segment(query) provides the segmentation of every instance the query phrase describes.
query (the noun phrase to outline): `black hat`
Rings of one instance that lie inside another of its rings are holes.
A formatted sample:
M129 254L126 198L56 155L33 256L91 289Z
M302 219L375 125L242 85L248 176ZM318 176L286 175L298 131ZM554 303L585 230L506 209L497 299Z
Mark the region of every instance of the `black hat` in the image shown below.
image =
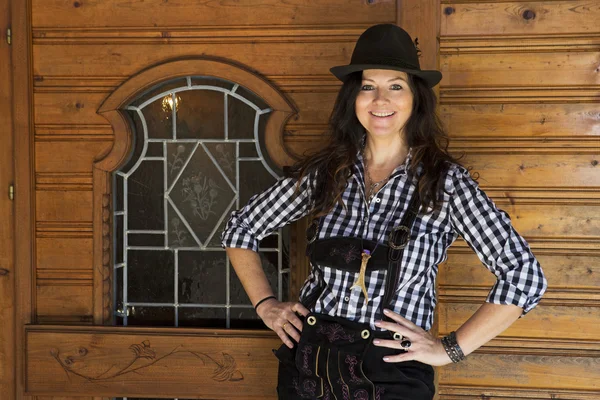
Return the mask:
M353 52L350 64L331 68L330 71L339 79L344 81L349 74L367 69L383 69L401 71L419 76L426 81L430 88L438 84L442 78L441 72L436 70L421 70L417 53L417 49L410 36L405 30L393 24L380 24L368 28L359 38Z

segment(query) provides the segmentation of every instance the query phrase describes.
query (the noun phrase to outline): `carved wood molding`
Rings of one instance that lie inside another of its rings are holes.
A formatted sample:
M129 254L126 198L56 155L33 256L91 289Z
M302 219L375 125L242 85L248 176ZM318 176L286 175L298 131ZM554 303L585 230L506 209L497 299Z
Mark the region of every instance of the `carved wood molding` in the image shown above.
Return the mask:
M546 238L531 236L527 236L526 239L535 254L541 254L541 251L547 250L548 254L561 255L571 255L574 251L579 255L600 255L600 239L579 238L575 237L565 238ZM450 249L453 252L459 252L465 254L472 254L472 250L463 239L457 239Z
M28 395L90 395L144 397L149 395L156 396L196 397L200 392L204 396L216 399L267 399L274 394L277 361L270 349L278 347L280 342L274 333L266 331L247 331L158 328L114 327L75 327L43 326L26 326L26 368L28 377L25 390Z
M266 128L265 135L266 146L270 157L279 167L286 165L293 161L293 156L286 153L281 136L282 127L289 117L297 112L290 102L283 96L281 92L263 77L252 72L244 67L234 64L230 61L211 57L198 58L170 61L148 68L128 80L109 96L99 108L98 113L104 115L115 128L116 113L136 97L141 91L164 81L187 76L212 76L236 83L254 92L266 102L272 109Z
M92 237L92 224L88 222L68 221L38 221L36 224L36 237L39 238L47 237L54 238L88 238Z
M113 318L112 284L113 280L112 265L111 263L112 259L112 241L113 233L111 221L112 212L111 207L111 199L110 194L103 194L102 199L102 304L101 308L103 324L112 324Z
M60 76L45 76L40 78L34 87L36 93L111 93L121 84L126 80L126 77L72 76L67 78ZM287 93L337 93L342 83L333 76L321 75L314 75L280 76L270 75L264 77L274 83L279 88Z
M56 173L35 173L35 189L40 191L49 190L74 191L92 191L92 173Z
M475 135L467 137L452 137L449 147L450 152L457 152L479 154L588 154L599 154L598 145L600 139L596 136L545 137L541 138L528 136L510 136ZM284 139L286 143L325 141L328 130L327 124L306 124L288 123L285 128Z
M496 104L503 103L507 104L520 103L527 104L531 103L538 104L553 104L558 103L562 104L577 103L597 103L600 99L600 85L572 86L534 86L530 87L516 86L451 86L442 84L440 87L440 105L461 104Z
M48 269L50 268L38 269L36 271L36 276L39 284L41 280L52 281L60 281L64 283L70 282L82 285L91 285L93 276L92 275L92 271L87 269L72 269L56 268Z
M578 256L600 256L600 247L592 247L594 246L579 248L573 248L565 247L557 248L537 246L532 244L529 238L527 238L529 245L536 255L565 256L570 256L574 254L575 251ZM463 254L472 255L473 251L469 247L460 237L448 250L448 254Z
M600 307L600 288L561 288L551 287L549 291L544 294L543 301L545 305L550 306L596 307ZM449 303L468 303L484 301L488 294L491 286L488 285L484 286L461 286L440 284L438 291L439 299Z
M489 342L483 346L485 351L491 354L508 349L526 349L533 353L540 354L540 352L552 352L551 355L558 351L567 352L566 356L571 356L596 357L600 356L600 340L584 340L578 339L526 337L521 337L499 336ZM450 332L439 332L443 334Z
M93 170L94 214L94 318L95 324L106 324L112 320L111 299L112 290L111 241L110 217L111 213L110 202L111 184L109 179L112 172L118 169L128 155L132 141L132 132L126 116L122 110L127 105L142 92L164 81L189 76L211 76L236 83L253 92L265 101L271 109L265 128L265 144L269 157L280 167L290 164L294 159L284 146L281 132L285 123L296 111L289 101L266 79L245 68L222 59L203 57L201 58L179 59L165 62L148 68L133 76L118 87L102 104L97 112L109 121L114 131L114 145L106 154L99 156Z
M541 52L570 51L597 51L600 44L600 34L587 32L584 34L563 34L513 35L495 35L473 36L469 35L459 36L452 36L448 35L440 37L440 54L486 53L489 54L502 53L500 54L525 52L529 54Z
M38 28L33 30L33 43L41 45L66 44L93 44L104 43L108 40L112 43L139 44L143 43L156 44L166 43L173 44L223 44L254 43L258 42L269 43L353 42L371 24L324 25L249 26L189 27L173 27L163 26L156 28L122 27L90 28Z

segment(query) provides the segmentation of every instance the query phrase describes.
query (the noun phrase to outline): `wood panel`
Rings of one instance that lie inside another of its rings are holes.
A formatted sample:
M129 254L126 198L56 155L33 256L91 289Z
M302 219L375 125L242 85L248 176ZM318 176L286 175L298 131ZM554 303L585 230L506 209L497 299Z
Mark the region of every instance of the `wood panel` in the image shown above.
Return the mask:
M512 224L519 233L526 237L562 238L567 237L586 239L595 239L600 240L600 205L594 206L589 206L579 205L575 206L555 205L519 205L507 205L502 207L511 217Z
M92 191L37 191L36 196L36 217L38 221L92 221Z
M589 295L583 289L597 290L600 294L600 255L558 254L554 252L540 251L534 248L534 252L543 269L549 283L549 288L553 291L557 289L568 289L574 293L582 292L584 296ZM453 250L449 255L448 259L440 269L438 280L440 288L482 287L491 288L497 278L483 266L476 255L472 252L462 253Z
M561 339L594 341L597 350L600 351L600 341L598 341L597 333L600 329L600 301L585 307L586 300L581 300L578 305L563 300L563 305L557 304L547 305L548 301L542 300L542 304L509 327L500 337L509 337L547 339ZM485 298L479 297L473 299L469 302L458 303L446 301L440 303L438 307L439 319L439 334L446 334L460 327L480 306Z
M548 279L549 288L540 305L462 363L439 368L438 399L541 399L545 398L596 399L600 390L596 374L600 369L600 344L596 333L600 328L600 265L598 261L600 226L598 222L600 131L599 95L600 37L597 21L600 14L600 3L585 1L444 1L440 5L440 68L444 76L440 89L440 117L450 132L452 153L467 155L462 161L480 175L479 185L509 214L517 231L527 238ZM496 280L461 239L451 249L438 277L438 324L440 335L456 330L479 308Z
M218 44L201 45L193 44L186 45L178 44L163 46L157 51L156 45L144 44L110 44L98 46L83 45L53 46L34 45L33 58L35 75L44 77L50 75L105 76L110 70L110 76L130 76L147 67L170 59L203 55L225 58L253 68L263 75L302 75L308 73L326 75L330 67L346 63L353 49L356 36L339 41L323 43L299 43L290 47L288 43L264 43L258 42L249 47L246 43L222 45Z
M557 86L566 86L573 87L581 85L598 85L600 81L600 75L597 71L600 67L600 52L596 51L574 53L570 52L557 52L545 53L539 52L534 54L522 53L513 53L509 57L501 53L493 53L487 54L483 57L478 54L440 55L440 69L443 75L442 86L458 86L463 87L487 85L492 86L498 85Z
M16 305L15 314L16 327L15 332L22 332L23 327L35 320L34 308L36 301L34 264L35 204L33 177L35 173L33 151L33 115L31 93L32 84L31 69L30 13L29 2L21 2L11 1L11 12L2 15L11 17L11 25L13 36L11 57L12 65L12 80L13 96L12 101L14 139L15 197L20 200L14 203L15 221L15 254L15 291ZM16 367L14 371L15 400L31 400L24 393L24 381L25 373L23 359L25 344L24 334L15 334Z
M92 285L82 285L79 283L56 285L58 284L43 284L39 283L37 287L37 301L36 312L38 316L66 317L75 318L82 316L88 316L88 320L92 314L93 300L91 295L92 289Z
M35 93L34 98L35 124L60 124L105 125L107 121L101 116L97 114L97 110L109 93L107 92L93 93L61 92L48 92L44 93Z
M440 380L444 382L452 382L452 385L458 385L470 387L472 391L480 391L485 387L502 388L519 388L536 389L540 394L553 389L600 390L600 359L593 353L588 357L571 357L547 355L508 354L498 355L480 353L473 354L463 364L449 365L439 369Z
M240 331L184 329L175 332L162 328L115 328L51 327L33 326L27 328L27 343L26 366L29 378L26 383L26 389L29 394L49 394L53 393L137 397L173 396L186 398L197 397L216 399L266 399L275 398L277 360L270 350L279 347L280 340L272 333L263 331Z
M505 154L487 154L480 151L475 154L470 154L465 159L465 164L472 166L474 171L480 172L479 184L486 188L495 187L504 187L521 188L525 187L550 189L555 188L574 188L597 187L599 174L598 160L600 162L600 151L594 155L560 154L528 155L510 154L519 150L500 149L496 152Z
M91 27L137 27L141 26L160 27L208 26L219 27L230 25L258 26L265 25L286 25L291 26L307 24L316 24L324 26L336 24L370 24L384 21L391 22L395 21L396 6L395 2L378 2L372 5L368 2L358 2L350 0L333 0L325 2L317 0L246 0L238 1L222 0L207 2L191 2L184 0L171 0L167 3L161 0L150 0L139 3L125 0L101 1L84 1L64 2L60 0L32 0L32 23L34 27L70 27L74 28Z
M504 35L525 34L529 35L582 33L591 34L598 33L598 21L600 17L600 4L584 0L574 1L540 1L518 2L505 1L499 2L467 1L444 1L441 5L441 35Z
M479 139L488 137L502 139L516 137L533 139L540 145L548 139L555 137L564 137L570 139L572 147L578 146L578 141L574 138L583 139L587 136L592 136L596 144L600 143L600 111L597 104L578 104L460 104L454 105L442 104L439 109L440 117L451 134L452 139L472 137Z
M35 154L36 172L66 172L70 173L77 172L82 172L91 173L92 164L95 159L107 151L112 147L112 141L82 141L73 136L72 140L45 142L36 142L35 147Z
M91 239L81 238L64 238L59 240L52 238L38 238L36 241L36 264L38 270L45 269L88 270L92 271L92 262L91 258L93 249Z

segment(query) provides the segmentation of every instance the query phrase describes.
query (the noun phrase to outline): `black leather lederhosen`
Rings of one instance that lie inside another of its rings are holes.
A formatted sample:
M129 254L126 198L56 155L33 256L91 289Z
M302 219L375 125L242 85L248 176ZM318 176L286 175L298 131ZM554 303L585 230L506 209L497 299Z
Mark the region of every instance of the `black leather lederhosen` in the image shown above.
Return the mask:
M383 362L383 356L398 354L398 350L371 345L374 338L392 339L392 332L372 330L368 323L358 323L342 318L312 312L305 318L300 341L292 350L283 344L274 354L280 359L277 390L280 399L365 400L401 399L408 400L431 400L434 394L434 372L431 366L415 361L396 363ZM315 240L318 235L320 219L315 219L307 231L307 253L313 267L318 270L319 288L300 300L311 311L323 291L324 285L319 265L325 265L342 270L358 273L360 269L362 249L374 250L377 242L353 237L338 237ZM376 318L389 320L382 312L384 307L393 309L391 302L394 296L401 270L402 251L410 239L410 233L418 212L419 204L418 190L414 190L408 209L399 226L393 229L386 244L380 243L367 264L367 270L388 269L384 295Z

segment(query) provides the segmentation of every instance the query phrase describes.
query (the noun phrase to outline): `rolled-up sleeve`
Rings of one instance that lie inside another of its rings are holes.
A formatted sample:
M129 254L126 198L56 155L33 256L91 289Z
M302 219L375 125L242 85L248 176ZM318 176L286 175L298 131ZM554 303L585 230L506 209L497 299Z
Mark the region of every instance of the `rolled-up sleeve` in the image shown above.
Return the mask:
M484 265L497 276L497 281L491 290L486 300L490 303L501 304L513 304L523 308L523 316L538 304L547 287L547 281L539 263L531 251L525 239L516 232L507 213L497 208L493 201L482 191L465 168L454 166L450 171L453 189L450 202L450 216L454 228L465 240L476 253Z
M232 213L221 236L222 247L246 248L255 251L259 251L259 241L287 224L303 217L311 210L310 203L314 186L315 174L309 173L303 177L297 193L297 178L283 178L261 193L254 195L244 207Z

